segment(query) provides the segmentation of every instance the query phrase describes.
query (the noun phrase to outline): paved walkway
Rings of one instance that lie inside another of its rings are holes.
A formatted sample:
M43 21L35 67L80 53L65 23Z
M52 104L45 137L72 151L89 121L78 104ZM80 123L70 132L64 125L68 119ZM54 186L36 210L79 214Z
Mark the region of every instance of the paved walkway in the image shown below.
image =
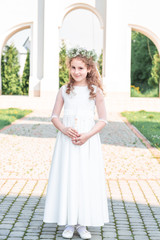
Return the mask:
M36 110L26 118L19 120L14 124L0 133L0 177L0 239L9 239L14 240L25 239L34 240L43 239L47 240L52 239L63 239L61 235L64 227L53 224L44 224L42 220L43 218L44 205L48 176L57 132L50 121L50 110ZM92 240L106 239L111 240L160 240L160 165L150 152L135 135L122 120L117 112L108 112L108 116L109 124L105 127L101 133L102 147L105 161L106 181L108 193L108 198L110 218L110 223L106 224L102 227L88 227L92 234ZM80 239L76 233L73 239Z

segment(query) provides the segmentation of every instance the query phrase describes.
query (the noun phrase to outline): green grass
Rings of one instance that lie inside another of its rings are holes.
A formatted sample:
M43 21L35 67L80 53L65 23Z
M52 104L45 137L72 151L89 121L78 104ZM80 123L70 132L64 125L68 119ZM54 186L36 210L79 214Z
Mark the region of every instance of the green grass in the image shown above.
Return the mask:
M131 88L131 97L158 97L159 96L158 89L158 88L153 89L149 89L144 92L139 91L135 90L137 89Z
M126 117L130 123L134 125L145 137L150 141L151 145L159 149L160 151L160 112L147 112L143 110L135 112L128 111L126 112L121 112L122 116Z
M6 126L10 124L15 121L15 120L23 117L28 114L32 112L32 110L24 110L16 108L10 108L6 109L0 109L0 129L1 129Z

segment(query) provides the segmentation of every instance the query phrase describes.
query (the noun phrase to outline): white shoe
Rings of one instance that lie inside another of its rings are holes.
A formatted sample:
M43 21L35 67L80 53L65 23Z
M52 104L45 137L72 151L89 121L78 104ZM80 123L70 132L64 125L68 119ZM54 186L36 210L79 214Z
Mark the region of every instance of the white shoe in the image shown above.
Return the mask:
M75 227L71 225L66 225L64 230L62 234L62 237L65 238L72 238L74 233Z
M82 239L90 239L91 237L91 233L88 231L87 230L85 226L84 226L78 225L80 226L76 226L76 229L78 233Z

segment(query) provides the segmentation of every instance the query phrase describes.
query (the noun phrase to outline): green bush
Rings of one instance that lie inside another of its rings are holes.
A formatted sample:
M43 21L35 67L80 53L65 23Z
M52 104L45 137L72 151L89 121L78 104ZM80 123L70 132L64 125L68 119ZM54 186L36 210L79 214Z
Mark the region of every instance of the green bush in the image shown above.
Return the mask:
M67 56L66 51L67 51L65 42L63 41L62 40L62 44L59 54L59 87L60 87L69 81L69 73L66 63L66 58Z
M158 53L155 53L153 59L151 72L151 76L148 81L149 86L152 86L156 88L159 84L160 78L160 58Z
M12 43L10 46L6 45L3 52L1 60L1 68L2 86L2 94L7 95L19 95L23 94L22 90L21 89L21 84L20 80L19 73L20 66L18 60L18 52Z
M147 89L147 90L142 93L139 89L139 87L135 87L133 84L131 87L131 97L158 97L158 91L159 93L158 88Z
M149 38L142 34L138 32L134 31L132 31L132 35L131 54L131 84L137 86L137 83L142 83L147 81L148 83L149 76L150 78L152 66L153 56L158 52L156 47L152 41Z

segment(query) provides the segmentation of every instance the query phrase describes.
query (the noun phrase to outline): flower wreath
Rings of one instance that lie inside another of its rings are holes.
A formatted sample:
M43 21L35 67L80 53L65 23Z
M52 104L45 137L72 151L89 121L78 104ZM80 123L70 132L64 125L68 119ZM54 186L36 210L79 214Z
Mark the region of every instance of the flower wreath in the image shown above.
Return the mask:
M80 56L85 57L89 59L90 58L92 58L94 62L97 60L97 55L94 49L92 50L87 50L84 48L72 48L68 50L67 49L67 53L66 51L68 58L69 58L71 59L75 57Z

